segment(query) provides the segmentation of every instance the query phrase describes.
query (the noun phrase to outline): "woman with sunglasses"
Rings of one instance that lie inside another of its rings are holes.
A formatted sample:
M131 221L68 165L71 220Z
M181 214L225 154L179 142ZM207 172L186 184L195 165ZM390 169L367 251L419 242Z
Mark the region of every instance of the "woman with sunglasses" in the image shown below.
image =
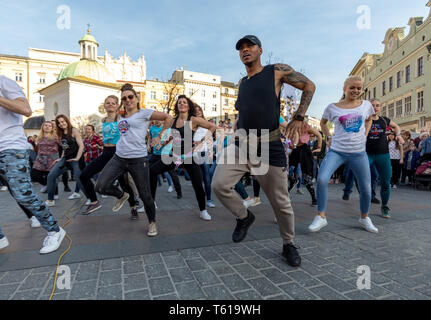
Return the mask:
M165 131L171 127L173 120L171 116L165 113L159 112L149 109L140 109L138 95L131 84L125 84L121 89L121 99L124 112L118 123L118 128L121 136L116 146L115 154L105 167L101 173L96 184L96 191L102 194L113 196L120 200L124 203L129 197L133 197L133 194L121 191L112 184L119 178L127 172L131 174L143 203L149 221L148 236L155 236L158 234L156 224L156 211L154 201L151 195L149 184L149 172L148 157L146 141L148 126L152 120L164 121L163 129L160 135L165 135ZM160 143L160 138L158 137L153 140L153 145Z
M112 158L116 151L116 145L120 139L120 133L118 129L118 123L120 116L118 112L119 110L119 101L118 97L114 95L110 95L105 99L104 106L107 116L102 121L103 145L103 151L101 155L88 164L81 174L80 179L84 188L88 195L90 202L83 214L88 215L102 207L98 200L92 180L92 177L101 172L106 165ZM137 207L138 203L136 203L133 190L128 182L127 175L122 175L117 179L123 191L131 196L127 199L131 208L131 219L136 220L138 216ZM125 202L124 198L120 198L115 204L112 210L115 212L119 211Z
M176 164L183 167L187 172L191 178L192 184L200 210L200 218L206 221L210 221L212 219L206 209L205 192L203 186L203 182L201 170L198 163L195 162L194 152L200 150L200 148L207 139L211 138L217 128L215 125L199 117L195 117L195 104L188 98L184 95L180 95L174 107L175 116L171 131L173 147L173 158L170 164L166 164L164 160L169 157L162 157L162 159L151 165L150 174L151 191L155 199L157 187L157 175L170 170L174 169ZM193 138L198 127L201 127L209 130L207 137L203 137L200 141L193 143ZM190 140L186 138L186 136L190 136ZM164 137L161 133L159 137ZM163 140L169 139L165 137Z

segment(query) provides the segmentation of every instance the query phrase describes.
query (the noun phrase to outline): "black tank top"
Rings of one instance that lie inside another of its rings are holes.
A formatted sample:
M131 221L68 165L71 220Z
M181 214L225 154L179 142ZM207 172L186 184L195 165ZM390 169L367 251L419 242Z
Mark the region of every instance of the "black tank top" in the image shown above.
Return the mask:
M274 65L268 65L259 73L250 78L244 77L241 82L235 107L239 112L238 129L244 129L248 132L251 129L258 129L258 137L261 129L269 129L270 132L279 128L280 108L280 97L277 97L275 89L275 76ZM269 164L273 166L284 167L287 165L286 158L281 140L269 143Z
M183 127L179 128L176 127L178 116L174 121L172 127L172 134L174 138L174 147L179 144L181 145L181 156L190 152L193 146L193 140L195 132L190 127L187 122L185 123ZM185 143L184 139L185 135L185 128L187 124L187 130L191 130L192 132L192 138L191 142L188 142L187 146L187 150L185 147ZM187 120L189 122L191 118L190 114Z

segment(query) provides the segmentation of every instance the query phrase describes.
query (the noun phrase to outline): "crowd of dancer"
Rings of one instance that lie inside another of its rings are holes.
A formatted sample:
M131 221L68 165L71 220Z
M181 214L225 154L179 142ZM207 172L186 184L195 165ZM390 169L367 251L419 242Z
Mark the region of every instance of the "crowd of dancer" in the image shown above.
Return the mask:
M213 219L206 208L214 208L213 193L222 205L236 217L236 226L232 236L233 243L243 241L255 219L251 208L260 204L260 188L264 191L273 209L283 242L282 253L290 266L300 266L301 259L294 243L295 232L294 216L289 193L295 186L300 193L300 184L304 184L318 213L308 230L315 233L326 226L328 184L343 177L346 183L343 199L348 200L355 181L360 195L360 225L369 232L379 232L369 217L371 203L375 198L375 181L380 180L381 212L384 217L389 217L389 202L391 186L395 188L402 172L402 184L408 178L409 183L413 182L415 170L421 163L431 160L431 139L423 133L418 141L414 141L391 120L380 116L380 101L360 100L364 81L358 77L348 77L343 88L344 96L340 101L329 105L323 113L320 132L307 124L305 115L314 94L315 86L307 77L285 64L261 65L262 44L257 37L249 35L239 40L235 46L248 74L240 80L237 102L238 118L233 123L229 120L217 125L206 120L202 108L185 95L177 97L172 116L166 113L141 108L138 95L131 84L125 84L121 89L121 101L116 95L108 96L103 103L107 115L102 120L101 137L96 133L94 125L86 124L84 138L66 115L58 115L54 120L44 122L39 135L27 141L22 125L22 115L30 116L31 109L22 91L14 81L0 75L0 179L29 219L32 228L43 227L48 234L39 253L49 253L58 249L66 233L58 224L50 212L59 196L58 181L60 176L67 182L68 171L72 173L77 186L68 199L76 199L85 196L87 200L83 214L88 215L103 207L97 196L116 198L112 211L118 212L127 201L130 207L130 219L137 220L141 212L146 214L149 223L147 233L151 237L158 235L156 220L156 193L162 178L169 183L168 193L175 190L178 200L183 197L183 187L178 176L182 172L191 183L199 210L199 218L207 222ZM297 110L290 122L280 117L280 96L282 84L289 84L302 91L302 98ZM33 191L32 181L42 185L42 192L47 192L47 199L44 203ZM248 178L253 185L253 197L249 196L242 181ZM0 249L8 246L8 240L0 230ZM329 134L328 121L334 124L334 135ZM257 143L251 140L251 129L257 133ZM267 137L267 155L262 151ZM245 162L241 160L241 152L245 152ZM252 151L254 145L257 149L256 155ZM245 139L238 132L245 132ZM140 200L144 205L138 209ZM242 148L244 140L247 148Z

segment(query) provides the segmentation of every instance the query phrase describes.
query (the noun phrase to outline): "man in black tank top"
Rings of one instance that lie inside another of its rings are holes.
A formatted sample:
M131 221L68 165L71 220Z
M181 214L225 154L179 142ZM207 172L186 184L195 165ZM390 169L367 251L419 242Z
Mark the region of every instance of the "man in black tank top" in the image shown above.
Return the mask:
M264 134L263 130L276 133L279 127L280 109L280 96L281 88L284 83L289 84L303 91L300 106L286 130L287 136L292 139L296 133L300 135L305 114L312 99L315 89L313 82L287 65L281 64L270 65L263 67L261 63L262 47L260 40L256 36L248 35L239 40L235 46L246 69L248 75L240 80L238 98L235 107L239 112L238 129L243 129L248 134L250 130L255 130L258 137ZM268 198L275 212L283 242L283 254L289 265L297 267L301 264L301 259L293 243L294 235L294 215L287 187L287 176L286 159L283 147L279 135L269 133L269 139L267 172L255 176ZM232 212L237 218L237 225L232 237L234 242L240 242L245 238L248 229L255 220L254 215L244 207L241 200L235 194L233 190L235 185L245 173L256 170L256 164L251 162L248 157L246 165L239 161L238 145L232 144L224 150L224 155L235 154L235 163L218 164L213 180L212 186L215 193L224 206ZM262 145L260 149L264 150L264 139L262 139ZM222 161L226 157L222 156Z

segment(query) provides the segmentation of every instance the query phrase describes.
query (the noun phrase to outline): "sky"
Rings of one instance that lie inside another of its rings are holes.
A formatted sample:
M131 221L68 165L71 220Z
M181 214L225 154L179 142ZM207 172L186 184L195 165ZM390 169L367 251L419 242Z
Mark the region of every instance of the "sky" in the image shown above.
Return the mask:
M78 41L86 32L88 22L99 44L99 55L103 55L106 47L112 56L118 57L125 52L135 61L144 53L147 65L147 78L168 81L175 70L182 67L192 71L221 75L223 81L237 82L246 73L235 48L236 41L246 34L254 34L260 38L263 48L262 63L285 63L302 72L316 84L316 92L307 114L319 118L328 104L339 100L342 93L343 82L364 52L383 53L382 42L387 30L394 27L405 27L408 34L408 21L410 17L419 16L427 17L430 11L426 6L427 0L259 0L145 0L111 1L51 0L37 1L21 0L11 1L0 0L0 54L27 56L28 47L75 52L80 52ZM70 28L58 29L57 22L60 16L56 10L63 5L70 7ZM357 20L363 21L365 11L357 12L362 5L369 8L370 26L366 29L357 28Z

